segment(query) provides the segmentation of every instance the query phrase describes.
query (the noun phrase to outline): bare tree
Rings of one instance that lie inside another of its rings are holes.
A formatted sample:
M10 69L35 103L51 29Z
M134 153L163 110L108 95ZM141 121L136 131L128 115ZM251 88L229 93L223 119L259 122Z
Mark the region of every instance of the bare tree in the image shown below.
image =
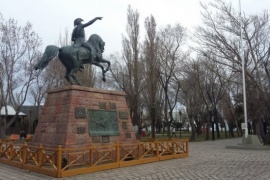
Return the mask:
M238 15L231 5L226 3L222 0L216 0L208 4L202 4L203 11L202 14L204 26L197 27L197 36L196 40L199 45L196 49L199 53L203 54L207 52L211 52L211 56L209 60L214 61L233 73L242 73L242 66L244 66L244 71L246 76L247 86L247 96L249 96L248 89L259 93L259 98L262 102L257 106L261 108L261 113L265 115L253 120L252 118L253 124L256 124L257 132L260 132L259 136L265 140L264 135L262 132L262 128L263 121L270 121L265 118L269 116L263 108L267 107L269 113L270 108L269 97L269 71L268 73L269 65L269 52L270 46L269 39L269 30L270 26L269 21L269 15L267 11L263 11L261 14L251 15L240 19ZM240 32L240 28L243 29L243 35L244 64L242 64L242 60L241 51L239 50ZM248 110L252 104L251 103L250 98L247 98L247 102ZM243 27L240 27L241 20L243 23ZM241 84L241 81L238 80L237 84ZM250 113L249 111L248 114L249 118L251 118Z
M174 79L174 75L178 69L177 68L185 58L186 54L182 50L181 48L184 44L186 36L185 30L180 24L176 24L173 28L170 24L165 28L161 29L159 35L159 50L158 54L159 62L158 74L160 83L163 89L165 98L164 103L164 114L165 122L167 126L167 134L170 138L170 129L171 123L173 119L172 112L177 102L178 92L179 94L180 85L176 80L173 84ZM174 89L174 98L169 98L170 89ZM168 116L168 110L169 112L170 122Z
M141 126L140 115L140 106L142 101L141 98L141 93L144 87L144 81L142 81L144 72L144 65L140 62L139 55L139 45L140 47L139 40L139 12L135 11L129 5L127 12L127 28L126 26L127 37L123 37L123 42L122 40L123 48L123 52L122 56L123 62L122 64L119 60L113 65L112 72L113 77L119 86L126 94L126 98L130 109L130 113L133 125Z
M5 98L1 98L1 107L5 107L7 116L7 105L11 105L16 111L16 115L10 120L6 123L6 116L0 121L2 121L2 125L0 129L1 131L1 138L5 137L5 129L9 127L17 118L21 107L25 103L26 99L29 89L33 82L34 76L33 65L39 55L39 49L41 44L41 40L38 36L32 29L32 25L28 22L23 26L18 25L17 21L13 19L7 20L9 21L1 20L0 25L0 49L1 55L0 59L2 72L1 75L1 95Z
M151 14L151 16L146 18L145 21L146 36L143 45L143 60L145 64L145 80L147 83L145 84L144 99L145 99L144 106L146 107L152 123L151 124L152 138L155 138L155 135L156 121L158 121L159 127L159 132L160 130L161 119L160 108L160 102L158 99L158 94L160 90L160 86L158 78L158 64L160 64L156 61L158 60L157 56L158 48L158 39L156 29L156 23L154 18Z
M186 109L188 121L191 127L191 132L189 140L193 141L194 140L196 139L196 136L201 134L202 124L206 123L201 120L205 119L204 114L201 118L201 113L205 111L205 102L199 88L198 81L199 83L202 75L203 78L204 74L200 68L200 64L197 62L192 61L191 59L187 59L187 61L183 62L182 66L181 71L178 72L176 77L179 82L182 94L183 94L181 99L177 100L186 107ZM207 134L208 136L208 131L206 133L206 138L208 139ZM206 130L208 130L208 123L207 122L207 126Z
M200 91L200 93L204 100L205 104L207 108L206 111L209 110L214 117L214 121L216 125L217 138L220 138L220 134L219 127L220 124L224 124L223 120L219 112L221 111L220 107L223 107L220 105L222 105L221 101L222 101L229 90L228 88L231 84L232 78L232 74L227 72L223 68L223 66L221 66L212 61L208 61L207 57L205 60L201 61L200 65L204 68L201 71L204 76L199 76L202 78L198 78L198 84Z

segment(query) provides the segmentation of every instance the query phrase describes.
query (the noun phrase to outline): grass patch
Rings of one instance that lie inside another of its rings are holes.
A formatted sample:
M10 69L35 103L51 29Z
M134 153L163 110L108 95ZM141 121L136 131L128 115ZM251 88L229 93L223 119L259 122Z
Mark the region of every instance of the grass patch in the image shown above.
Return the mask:
M176 136L177 137L173 136L170 138L177 139L185 139L190 137L191 133L191 132L186 131L182 131L181 134L181 138L180 136L180 132L178 131L176 131ZM225 132L220 132L220 138L217 138L217 135L215 131L215 140L219 140L226 139L237 138L241 136L230 137L231 136L226 137L225 134ZM168 137L166 132L165 132L161 134L155 134L155 139L160 140L168 140ZM194 142L196 142L207 141L204 133L200 135L197 135ZM146 133L146 136L142 137L141 137L140 141L145 142L151 140L151 131L150 133ZM212 135L210 131L208 141L212 140ZM229 133L226 134L229 135Z

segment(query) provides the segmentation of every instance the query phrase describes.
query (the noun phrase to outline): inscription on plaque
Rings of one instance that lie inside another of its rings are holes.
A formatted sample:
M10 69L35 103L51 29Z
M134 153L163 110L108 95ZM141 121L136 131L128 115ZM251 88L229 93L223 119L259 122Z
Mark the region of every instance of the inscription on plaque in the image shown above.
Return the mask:
M86 118L86 113L85 108L81 107L76 107L75 112L75 113L77 119L80 118Z
M85 132L85 127L77 127L77 134L84 134Z
M104 102L99 102L99 109L106 109L106 103Z
M122 129L125 130L127 129L127 123L126 122L122 122Z
M116 109L116 103L109 103L110 107L110 109Z
M89 135L92 136L108 136L119 135L119 129L118 124L117 115L116 111L98 110L88 110L89 119L88 123L89 127Z
M119 111L119 118L122 119L128 119L128 111Z

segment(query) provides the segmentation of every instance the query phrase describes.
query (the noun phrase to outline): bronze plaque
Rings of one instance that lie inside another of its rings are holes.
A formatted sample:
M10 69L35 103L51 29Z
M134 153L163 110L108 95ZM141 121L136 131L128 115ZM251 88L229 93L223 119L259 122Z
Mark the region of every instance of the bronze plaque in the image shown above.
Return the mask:
M85 127L77 127L77 134L84 134L85 132Z
M42 126L41 132L44 133L46 132L46 126Z
M131 133L126 133L126 139L130 139L131 137Z
M119 135L119 129L118 124L117 115L116 111L98 110L88 110L89 119L88 123L89 127L89 135L92 136L112 136Z
M106 103L104 102L99 102L99 109L106 109Z
M109 143L110 141L109 140L109 136L102 136L102 143Z
M127 129L127 123L126 122L122 122L122 129L125 130Z
M95 143L100 143L100 137L99 136L95 136L93 137L92 138L92 142Z
M119 111L119 118L122 119L128 119L128 115L129 115L128 111Z
M109 103L110 107L110 109L116 109L116 103Z
M76 107L75 112L75 113L77 119L80 118L86 118L86 113L85 108L81 107Z

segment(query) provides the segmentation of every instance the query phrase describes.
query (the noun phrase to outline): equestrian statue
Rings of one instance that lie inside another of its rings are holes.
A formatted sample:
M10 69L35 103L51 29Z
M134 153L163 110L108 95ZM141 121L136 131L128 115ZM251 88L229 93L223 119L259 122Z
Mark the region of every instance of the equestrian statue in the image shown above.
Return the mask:
M75 27L72 33L71 41L72 40L74 45L66 46L60 48L56 46L52 45L47 46L43 55L41 59L35 66L35 70L41 70L45 68L51 60L57 57L66 68L66 72L65 77L70 84L73 84L71 77L78 85L82 85L81 84L76 77L76 74L79 70L84 69L83 64L92 64L97 66L101 68L103 77L102 76L102 80L105 81L105 74L110 68L110 62L102 58L102 54L104 51L105 43L100 36L96 34L92 34L86 42L85 39L85 33L84 28L92 24L97 20L102 20L102 17L97 17L87 23L83 24L82 23L83 20L80 18L74 19L74 25ZM107 67L105 69L101 63L107 63Z

